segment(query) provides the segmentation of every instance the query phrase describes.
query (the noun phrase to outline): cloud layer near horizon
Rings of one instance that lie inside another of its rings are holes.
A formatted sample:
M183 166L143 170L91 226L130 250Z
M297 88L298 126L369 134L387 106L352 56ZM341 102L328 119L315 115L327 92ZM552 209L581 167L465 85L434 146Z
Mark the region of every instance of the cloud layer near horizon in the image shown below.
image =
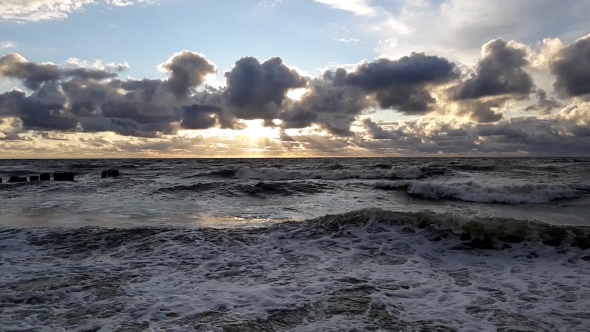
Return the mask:
M557 45L556 40L545 40L544 47L536 49L516 42L497 39L483 45L481 58L472 69L444 57L416 52L397 59L383 58L361 63L351 70L340 68L329 70L316 77L305 76L276 57L262 61L253 57L240 58L225 75L225 87L212 87L205 84L207 76L217 73L216 65L200 53L184 51L175 54L157 68L167 75L166 79L135 79L118 77L129 66L125 64L91 65L77 60L61 65L30 62L18 54L0 56L0 77L19 81L28 91L15 90L0 94L1 139L4 147L51 137L84 137L88 145L90 135L116 135L129 137L128 141L155 146L155 142L178 143L185 153L194 153L187 137L180 135L187 130L221 129L242 130L248 126L244 121L262 120L265 127L281 133L275 141L267 140L261 148L270 151L351 154L413 154L428 153L481 154L526 153L544 155L567 154L590 154L590 34L569 45ZM421 117L415 120L383 124L373 122L365 116L376 111ZM538 88L533 78L532 71L544 71L554 79L553 92ZM507 117L514 104L524 101L536 97L525 110L539 113L522 117ZM289 99L288 93L298 89L307 89L299 100ZM294 130L306 131L308 135L289 135ZM193 145L201 141L203 136L194 136ZM207 144L219 144L209 137ZM169 144L161 144L162 149L170 149Z

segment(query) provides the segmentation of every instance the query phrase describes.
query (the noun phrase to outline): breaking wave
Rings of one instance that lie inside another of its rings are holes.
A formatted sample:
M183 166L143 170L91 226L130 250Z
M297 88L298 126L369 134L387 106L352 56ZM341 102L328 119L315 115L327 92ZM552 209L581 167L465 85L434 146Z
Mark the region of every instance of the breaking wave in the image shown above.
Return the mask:
M375 184L375 188L385 190L404 190L411 195L425 198L436 199L456 199L468 202L493 203L513 204L514 205L526 203L529 204L541 204L548 203L554 200L566 198L575 198L583 196L587 190L584 185L550 184L533 183L529 184L519 184L491 185L485 186L472 181L460 183L442 183L426 181L399 181L395 182L380 182Z
M403 213L371 209L326 216L303 222L289 222L261 228L246 229L178 228L174 227L115 229L92 227L73 229L0 229L0 326L9 330L141 331L145 330L196 331L362 331L366 330L469 331L481 330L582 331L590 328L587 310L590 232L586 227L554 226L489 217L471 218L430 213Z

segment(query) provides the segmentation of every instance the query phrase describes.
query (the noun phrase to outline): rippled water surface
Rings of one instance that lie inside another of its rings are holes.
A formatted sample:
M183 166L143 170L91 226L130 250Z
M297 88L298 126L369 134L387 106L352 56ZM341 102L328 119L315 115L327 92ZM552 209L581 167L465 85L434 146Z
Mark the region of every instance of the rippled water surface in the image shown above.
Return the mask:
M77 181L0 184L0 330L59 331L502 331L590 331L590 159L431 158L391 159L93 160L0 160L0 175L6 183L8 176L27 176L44 172L75 171ZM122 172L119 178L100 179L101 170L116 168Z

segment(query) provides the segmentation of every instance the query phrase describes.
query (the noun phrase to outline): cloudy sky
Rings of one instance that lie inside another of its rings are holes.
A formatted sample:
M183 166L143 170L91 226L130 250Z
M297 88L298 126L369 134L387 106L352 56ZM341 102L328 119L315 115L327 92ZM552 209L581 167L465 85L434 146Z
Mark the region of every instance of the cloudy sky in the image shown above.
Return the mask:
M585 0L240 0L0 0L0 158L103 157L263 157L327 156L479 156L590 156L590 19L590 2Z

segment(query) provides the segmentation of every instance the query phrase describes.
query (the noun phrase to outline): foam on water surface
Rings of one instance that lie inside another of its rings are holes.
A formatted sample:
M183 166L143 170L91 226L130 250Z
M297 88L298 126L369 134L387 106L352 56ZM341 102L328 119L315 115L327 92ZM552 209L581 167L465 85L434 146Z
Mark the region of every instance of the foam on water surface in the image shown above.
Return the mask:
M0 234L0 254L3 267L0 271L0 325L11 330L66 331L113 331L129 329L162 331L211 330L242 331L275 330L279 331L376 330L496 331L502 329L537 331L584 331L590 329L590 259L588 251L565 243L555 248L536 241L525 241L500 250L458 250L464 240L437 227L415 226L428 215L385 214L371 211L355 213L322 218L312 222L288 223L257 229L211 229L147 228L117 229L87 228L66 230L46 229L17 230L5 228Z

